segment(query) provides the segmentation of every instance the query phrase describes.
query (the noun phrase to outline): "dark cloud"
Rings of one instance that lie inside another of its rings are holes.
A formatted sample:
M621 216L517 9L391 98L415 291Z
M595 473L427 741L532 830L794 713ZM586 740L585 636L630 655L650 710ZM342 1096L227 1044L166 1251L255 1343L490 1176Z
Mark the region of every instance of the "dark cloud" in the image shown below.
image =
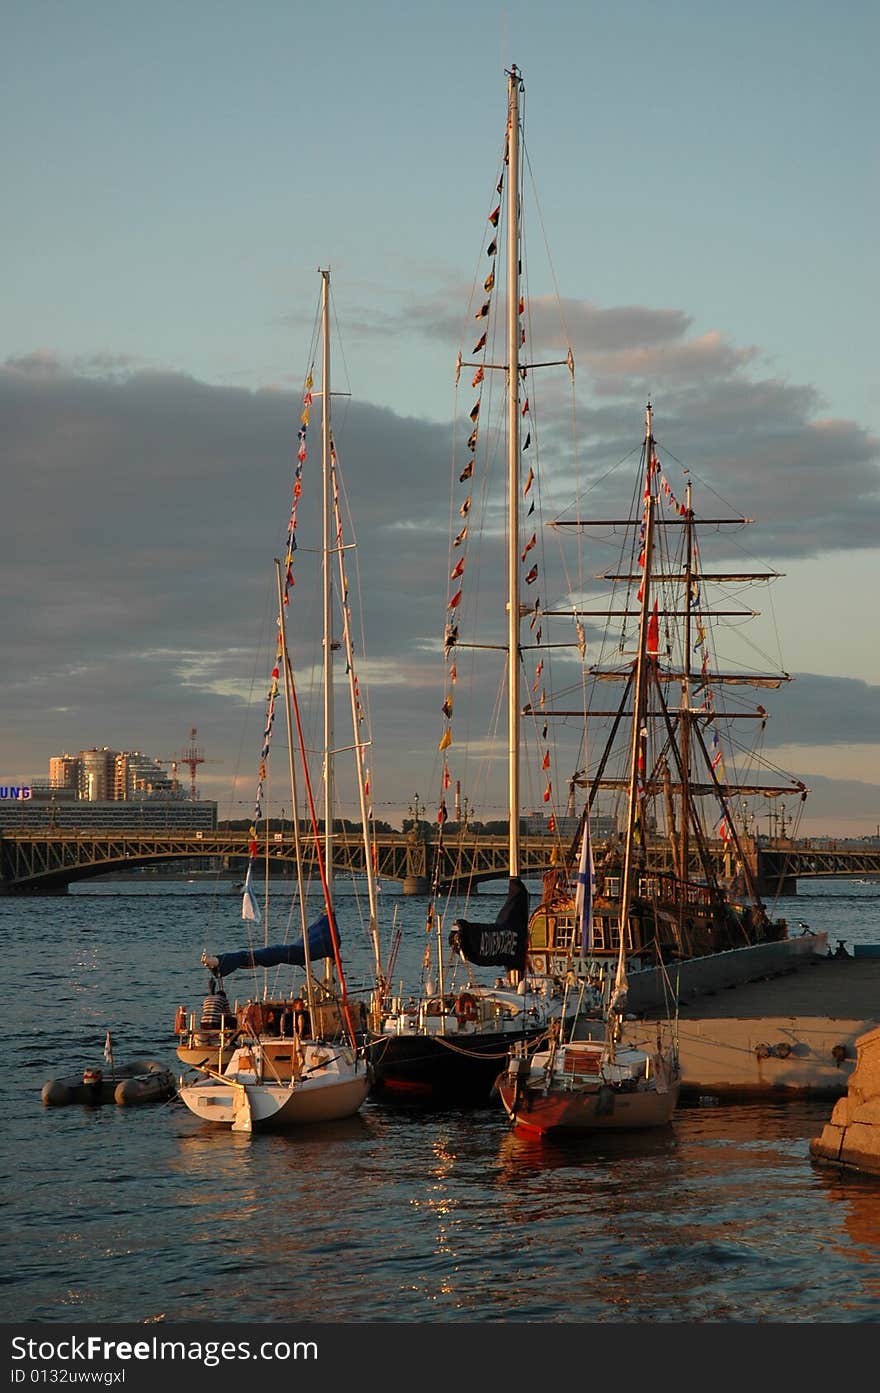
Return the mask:
M880 687L857 679L803 673L794 675L794 681L775 691L769 691L761 698L771 718L768 727L768 739L775 745L833 746L837 745L880 744Z
M298 392L210 386L180 373L138 370L121 354L69 368L45 352L8 363L0 372L0 412L5 450L2 582L7 621L0 719L4 772L17 779L43 775L49 754L104 743L170 757L194 724L216 765L203 769L202 786L222 792L235 770L250 783L258 737L241 734L246 692L255 692L253 723L260 727L266 672L255 660L256 633L272 606L271 557L279 553L286 531L299 404ZM877 441L853 422L824 419L815 389L757 377L753 350L738 352L712 336L695 340L690 319L681 312L568 304L566 311L578 361L579 428L589 489L583 511L626 505L642 430L647 366L663 390L655 396L655 426L667 472L683 468L760 521L759 553L773 560L876 545L880 512ZM418 786L425 798L436 759L442 674L439 646L448 573L450 428L353 402L336 409L334 428L357 532L376 743L374 778L378 810L386 800L400 806ZM804 675L769 706L774 742L825 745L873 740L878 726L878 689L856 681ZM539 382L541 432L532 455L560 500L573 494L575 474L564 389L548 378ZM316 561L319 432L317 412L310 434L310 484L302 501L299 566L304 577ZM503 572L499 525L479 578L501 625ZM452 322L435 303L423 305L419 323L428 334L452 334ZM565 591L541 566L545 606Z

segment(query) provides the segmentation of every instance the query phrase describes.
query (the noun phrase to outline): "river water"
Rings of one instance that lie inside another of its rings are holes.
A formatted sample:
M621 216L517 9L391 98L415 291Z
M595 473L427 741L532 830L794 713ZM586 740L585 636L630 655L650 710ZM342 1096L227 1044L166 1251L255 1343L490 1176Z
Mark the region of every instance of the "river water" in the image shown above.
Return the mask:
M157 1057L175 1065L172 1025L178 1003L196 1009L206 988L200 950L239 947L245 942L237 898L209 882L93 883L64 898L0 899L0 930L6 981L6 1078L2 1160L6 1238L0 1320L42 1322L352 1322L859 1322L880 1320L880 1182L841 1178L810 1163L807 1146L829 1115L830 1100L682 1107L664 1133L553 1144L522 1141L511 1132L499 1107L427 1114L369 1104L351 1121L286 1134L243 1136L203 1124L176 1101L151 1108L42 1108L39 1091L45 1079L101 1063L105 1031L111 1029L117 1058ZM880 943L880 884L803 883L801 895L778 905L793 926L800 920L848 943ZM424 945L423 902L387 895L405 937L395 976L411 982ZM338 910L354 979L367 980L369 959L363 930L347 928L344 900ZM499 901L484 891L489 918Z

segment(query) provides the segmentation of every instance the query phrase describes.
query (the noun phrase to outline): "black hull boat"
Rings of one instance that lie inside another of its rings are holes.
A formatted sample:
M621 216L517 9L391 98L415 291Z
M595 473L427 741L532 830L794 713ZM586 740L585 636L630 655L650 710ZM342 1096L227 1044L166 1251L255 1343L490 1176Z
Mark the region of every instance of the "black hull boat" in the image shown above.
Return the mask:
M369 1054L373 1075L371 1097L377 1101L429 1105L488 1105L495 1100L495 1083L513 1046L536 1046L548 1037L550 1026L561 1010L561 999L553 982L527 979L526 990L472 987L457 995L431 998L420 1003L399 1004L395 1012L385 1018L383 1030L370 1038Z

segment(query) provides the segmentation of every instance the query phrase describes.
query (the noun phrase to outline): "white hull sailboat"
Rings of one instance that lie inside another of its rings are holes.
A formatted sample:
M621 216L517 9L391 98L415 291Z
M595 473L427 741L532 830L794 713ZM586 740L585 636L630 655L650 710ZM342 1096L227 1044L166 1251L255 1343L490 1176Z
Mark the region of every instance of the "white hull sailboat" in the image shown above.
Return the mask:
M277 1061L269 1059L259 1039L235 1049L223 1073L181 1088L181 1096L192 1112L207 1122L230 1126L233 1131L251 1131L257 1127L291 1127L352 1117L366 1100L370 1084L368 1071L353 1049L337 1043L302 1041L292 1042L286 1080L275 1077Z
M333 894L333 719L332 654L331 555L335 548L342 572L341 519L333 514L339 500L329 412L329 272L322 271L322 480L323 484L324 832L320 837L287 634L287 617L293 581L297 507L302 488L302 466L306 458L305 435L312 398L312 371L307 376L285 566L276 561L278 604L278 641L269 694L248 868L243 890L242 918L255 926L262 921L251 876L259 850L258 835L277 698L282 690L287 731L289 789L297 870L296 898L303 929L298 941L254 947L201 959L212 974L212 994L198 1031L180 1010L178 1055L203 1074L194 1082L180 1084L179 1095L198 1118L245 1132L262 1127L289 1127L350 1117L365 1103L372 1077L361 1046L365 1016L362 1004L350 1001L344 976ZM232 973L246 968L262 973L283 963L303 968L304 982L282 996L258 992L231 1016L222 983ZM309 925L298 814L299 799L294 757L295 747L300 758L324 901L324 913ZM355 759L365 838L369 838L360 718L343 572L341 582L347 667L350 676ZM372 856L367 855L371 926L378 973L380 969ZM320 979L312 969L322 960L325 966ZM338 543L331 547L331 529Z

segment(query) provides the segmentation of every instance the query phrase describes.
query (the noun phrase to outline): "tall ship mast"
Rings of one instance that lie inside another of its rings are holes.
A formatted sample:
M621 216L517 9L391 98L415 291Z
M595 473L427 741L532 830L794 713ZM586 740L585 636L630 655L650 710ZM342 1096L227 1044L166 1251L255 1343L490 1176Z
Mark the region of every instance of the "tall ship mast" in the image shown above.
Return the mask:
M777 579L775 570L713 570L703 563L699 534L706 529L744 528L752 519L733 515L707 517L698 525L689 476L678 499L662 465L649 402L633 511L629 518L557 520L554 526L624 537L621 562L597 577L613 589L607 608L578 608L578 618L606 625L602 659L587 666L592 695L586 709L587 760L575 783L587 791L581 826L604 808L614 827L592 843L596 852L591 922L576 922L573 881L564 874L551 875L530 926L531 960L550 972L575 948L581 957L609 965L622 957L642 965L696 957L786 937L787 925L766 909L755 878L749 800L788 797L802 801L808 792L801 781L778 782L780 771L756 755L756 767L743 778L734 764L744 745L732 732L736 722L766 724L765 707L741 700L736 708L723 699L728 692L777 688L790 679L785 671L731 670L714 660L711 645L720 621L743 622L756 616L741 601L744 586ZM616 684L622 693L615 704L602 695ZM580 831L569 850L569 864L575 863ZM579 713L551 708L549 715L572 717Z

